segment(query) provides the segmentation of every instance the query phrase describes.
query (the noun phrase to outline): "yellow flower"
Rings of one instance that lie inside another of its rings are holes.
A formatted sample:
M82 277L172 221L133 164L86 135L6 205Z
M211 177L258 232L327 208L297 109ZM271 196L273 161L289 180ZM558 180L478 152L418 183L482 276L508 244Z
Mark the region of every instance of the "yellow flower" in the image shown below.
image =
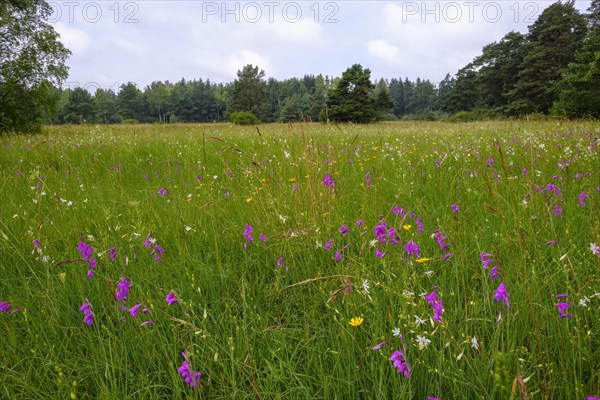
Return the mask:
M415 260L417 263L424 263L431 260L431 258L423 257L420 258Z
M246 199L246 203L247 201L248 203L252 201L253 199L254 198L250 197Z
M364 322L364 318L362 317L353 317L349 322L350 325L354 327L358 327L359 326Z
M292 183L296 181L296 178L294 177L290 178L289 177L289 182L293 182Z
M410 230L412 226L410 224L406 224L402 226L403 229L407 231Z

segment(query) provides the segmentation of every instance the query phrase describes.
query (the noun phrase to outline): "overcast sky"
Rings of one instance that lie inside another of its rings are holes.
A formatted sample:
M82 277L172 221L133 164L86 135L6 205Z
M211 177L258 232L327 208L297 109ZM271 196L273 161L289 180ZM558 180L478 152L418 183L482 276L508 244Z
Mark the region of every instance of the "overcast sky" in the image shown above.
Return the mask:
M64 86L85 86L93 93L96 87L117 89L122 83L134 82L142 89L153 81L207 79L213 82L232 82L236 77L236 72L247 64L258 65L270 77L282 79L320 73L331 76L340 76L345 69L357 62L372 71L372 79L402 77L414 80L418 77L438 82L448 73L453 74L479 54L483 46L500 39L511 30L527 33L527 28L552 1L323 1L172 1L168 0L102 1L69 0L65 1L48 1L54 10L49 19L72 54L67 63L71 73ZM576 7L584 12L590 1L576 1Z

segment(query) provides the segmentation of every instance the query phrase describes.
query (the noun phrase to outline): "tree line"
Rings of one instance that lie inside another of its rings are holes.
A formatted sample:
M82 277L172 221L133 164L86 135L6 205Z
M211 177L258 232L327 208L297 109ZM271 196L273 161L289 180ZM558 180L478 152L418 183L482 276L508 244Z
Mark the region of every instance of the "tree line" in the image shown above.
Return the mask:
M110 89L97 89L93 94L84 88L61 89L60 85L66 78L65 60L70 53L59 41L52 27L39 19L50 11L45 0L7 0L0 8L0 130L34 130L40 124L146 122L170 123L179 122L222 122L244 113L252 122L295 121L337 121L367 122L398 119L446 119L464 120L492 117L508 117L535 114L551 114L569 118L600 117L600 29L600 0L592 0L587 14L580 13L571 1L555 3L546 8L524 34L512 31L497 41L484 46L480 55L452 76L448 74L438 84L426 79L391 78L372 82L370 70L356 64L350 67L339 77L312 75L282 80L267 78L259 66L247 65L237 72L237 79L229 83L214 83L207 80L156 81L141 89L131 82L121 85L117 93Z

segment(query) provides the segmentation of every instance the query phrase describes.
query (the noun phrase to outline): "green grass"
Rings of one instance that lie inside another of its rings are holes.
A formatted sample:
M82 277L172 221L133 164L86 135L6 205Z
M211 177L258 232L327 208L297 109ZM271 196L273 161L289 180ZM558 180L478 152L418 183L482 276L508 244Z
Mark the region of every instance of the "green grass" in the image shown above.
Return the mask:
M539 122L509 121L462 124L398 122L365 126L302 124L235 127L224 124L48 127L42 135L0 137L0 299L14 306L0 315L0 399L145 399L152 398L271 399L438 398L447 399L579 399L600 394L600 258L590 251L590 243L600 244L600 188L599 124L594 122ZM392 329L402 332L411 371L408 380L394 369L389 355L404 347ZM199 388L190 388L178 373L184 350L195 370L202 373ZM374 227L383 221L397 230L401 244L375 243ZM89 267L76 249L81 240L92 246L98 263L92 279L85 277ZM436 287L445 309L440 324L432 320L433 310L424 297ZM502 277L491 281L480 260L480 253L491 253ZM115 301L115 287L123 276L132 283L125 303ZM144 242L149 233L164 250L161 263L156 261ZM417 263L403 248L412 239L428 261ZM509 293L510 311L493 296L502 280ZM88 298L96 321L85 326L80 306ZM433 234L442 231L453 257L446 259ZM118 306L139 304L149 311L134 318ZM571 317L560 318L557 301L568 301ZM164 299L173 290L180 301L169 307ZM321 182L328 172L335 181L334 191ZM365 317L358 328L348 323L353 316ZM251 244L243 235L247 224L253 227ZM106 251L114 246L119 255L113 262ZM420 350L417 335L432 341ZM389 344L376 352L371 348L384 340ZM584 192L589 196L581 207L577 196ZM40 239L41 252L35 251L33 239ZM393 211L395 206L405 209L406 217ZM344 237L339 229L343 223L350 229ZM377 259L375 247L388 254ZM419 216L424 230L417 234ZM480 349L471 346L475 337ZM331 239L331 249L322 248Z

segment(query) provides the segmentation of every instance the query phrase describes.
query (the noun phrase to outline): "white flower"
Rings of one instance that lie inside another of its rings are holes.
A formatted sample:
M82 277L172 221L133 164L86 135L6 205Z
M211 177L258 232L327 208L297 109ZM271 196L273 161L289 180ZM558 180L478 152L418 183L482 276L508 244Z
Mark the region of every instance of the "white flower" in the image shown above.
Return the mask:
M401 329L397 327L392 330L393 337L394 336L398 337L401 336L400 330Z
M287 217L283 216L284 215L279 214L279 218L282 223L285 223L286 221Z
M477 339L476 336L473 336L471 339L471 347L472 347L477 350L479 350L479 344Z
M431 342L431 340L425 337L418 335L416 339L417 342L419 347L419 350L421 350L428 346Z
M414 315L415 319L415 324L418 325L422 325L426 322L418 316L416 315Z
M586 307L588 307L587 303L591 300L587 297L585 295L583 299L580 299L579 304L580 306L588 308Z
M363 290L367 295L369 292L369 290L370 288L368 280L363 280L362 284L363 288Z
M184 228L186 232L188 232L192 230L193 229L189 226L185 226L185 228Z
M286 151L284 151L284 155L286 159L287 157L289 160L290 156L290 153Z
M370 241L369 244L371 247L375 247L375 245L376 245L378 241L375 239L374 239Z
M321 242L317 240L316 243L316 248L322 248L323 246Z
M589 248L592 253L598 256L600 256L600 247L594 243L590 243L590 244Z

